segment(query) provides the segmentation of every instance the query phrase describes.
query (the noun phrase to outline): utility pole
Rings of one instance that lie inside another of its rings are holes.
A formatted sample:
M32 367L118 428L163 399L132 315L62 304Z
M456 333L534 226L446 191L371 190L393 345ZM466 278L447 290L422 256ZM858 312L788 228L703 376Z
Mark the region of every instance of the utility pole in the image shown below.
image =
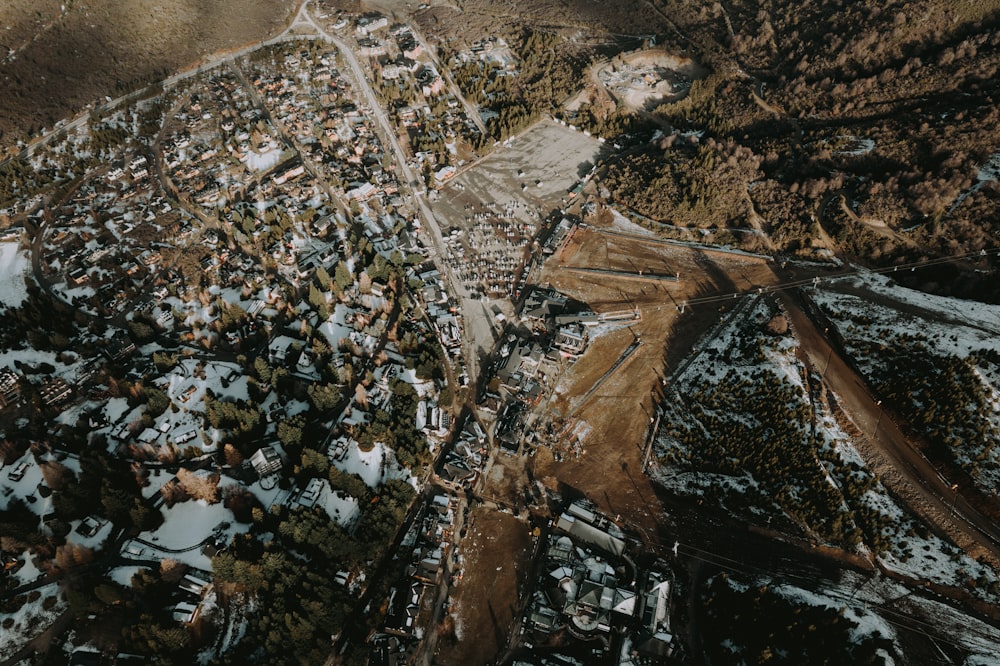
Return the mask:
M879 413L874 427L871 436L873 439L877 433L884 411L882 408L882 401L877 399L876 404L879 408Z

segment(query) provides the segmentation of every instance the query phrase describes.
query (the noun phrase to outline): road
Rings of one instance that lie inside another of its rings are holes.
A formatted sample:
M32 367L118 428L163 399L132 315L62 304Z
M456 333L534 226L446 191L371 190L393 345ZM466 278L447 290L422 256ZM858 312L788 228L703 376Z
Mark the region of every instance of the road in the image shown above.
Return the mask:
M966 502L930 462L925 458L891 418L883 412L880 400L870 393L864 381L845 360L793 297L783 293L782 300L802 348L815 368L822 369L824 381L837 396L841 406L876 448L879 456L895 470L919 499L912 508L930 524L945 528L952 534L960 534L967 542L958 544L975 556L986 552L994 562L1000 562L1000 529ZM889 486L893 485L891 480L883 479Z
M373 90L366 73L351 47L339 37L328 33L314 21L308 10L308 0L300 8L296 23L302 19L310 25L320 37L335 45L352 71L356 84L378 125L382 139L392 149L402 182L401 193L410 193L410 199L420 214L423 224L424 235L431 241L430 258L434 260L445 280L447 288L460 305L464 324L466 330L490 328L492 316L484 304L466 291L462 282L454 276L448 258L448 252L439 223L426 199L420 194L421 178L412 171L394 129ZM479 358L467 335L463 339L463 353L470 385L476 387L479 376Z

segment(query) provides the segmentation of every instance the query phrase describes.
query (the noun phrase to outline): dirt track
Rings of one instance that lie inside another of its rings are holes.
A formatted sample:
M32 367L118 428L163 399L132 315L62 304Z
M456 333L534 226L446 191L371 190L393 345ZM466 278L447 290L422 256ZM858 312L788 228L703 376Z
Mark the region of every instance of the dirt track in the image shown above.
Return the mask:
M782 299L802 348L817 372L821 372L827 385L837 396L840 405L863 434L858 440L860 451L885 484L909 504L911 508L929 524L943 531L961 547L975 557L987 556L995 567L1000 563L1000 530L965 501L914 446L889 415L883 412L878 399L872 395L863 381L831 344L793 297L783 294Z

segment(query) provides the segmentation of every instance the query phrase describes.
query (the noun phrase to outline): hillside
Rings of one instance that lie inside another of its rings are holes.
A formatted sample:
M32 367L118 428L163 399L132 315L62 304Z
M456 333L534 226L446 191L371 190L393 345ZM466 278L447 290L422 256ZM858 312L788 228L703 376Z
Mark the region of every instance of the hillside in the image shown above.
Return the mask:
M964 255L992 246L1000 197L997 181L1000 144L995 78L1000 59L1000 15L997 2L846 2L831 0L714 3L700 0L659 0L632 3L609 16L593 3L541 1L517 6L479 0L435 4L415 18L449 50L498 32L516 43L532 33L547 33L553 61L546 71L555 78L547 98L542 82L523 78L512 89L539 113L551 113L629 149L604 160L601 176L611 200L640 219L699 230L708 241L813 258L839 257L882 265L941 254ZM615 56L642 47L637 37L655 33L651 53L693 60L705 74L684 82L687 94L635 114L600 82L609 65L629 76L629 60ZM964 296L987 296L992 288L977 279L965 280ZM936 289L954 293L954 275L938 275Z
M26 135L51 125L105 95L113 97L196 63L202 57L215 51L259 40L284 28L297 4L290 0L216 0L210 3L193 0L157 0L153 3L139 0L9 0L0 6L0 69L3 93L0 97L0 145L7 147Z

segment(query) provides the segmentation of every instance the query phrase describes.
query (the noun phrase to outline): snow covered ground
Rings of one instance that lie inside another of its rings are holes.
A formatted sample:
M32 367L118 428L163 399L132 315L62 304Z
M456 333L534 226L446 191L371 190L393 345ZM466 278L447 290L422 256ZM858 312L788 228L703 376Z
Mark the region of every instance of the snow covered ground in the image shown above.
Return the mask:
M948 448L958 462L971 474L982 489L1000 488L1000 363L1000 306L932 295L896 285L888 275L862 274L857 276L823 283L823 288L814 290L812 297L835 323L849 351L869 381L877 385L887 379L883 366L886 360L900 349L925 351L934 359L958 358L972 370L971 385L964 381L962 389L975 394L987 408L979 409L969 402L966 417L949 430L960 442ZM911 405L903 407L920 414L921 405L930 399L941 400L943 396L934 395L914 382L909 391ZM873 302L865 293L874 293L880 302Z
M402 479L415 485L416 481L408 470L400 465L396 460L394 452L379 441L370 451L363 451L354 440L350 440L345 456L333 461L334 466L343 472L350 474L356 474L371 488L376 488L385 481L392 478Z
M20 249L19 243L13 242L0 242L0 303L11 308L19 306L27 297L25 278L30 267L30 260L26 251Z
M28 641L36 637L48 628L68 606L62 598L57 583L51 583L29 594L25 603L12 613L0 613L0 622L3 626L0 642L0 659L15 652ZM13 623L8 628L7 619L12 619Z
M220 503L210 504L202 500L188 500L169 507L161 507L165 523L155 530L142 533L140 537L144 543L127 543L122 551L125 556L134 559L173 559L200 569L211 571L211 559L202 552L202 545L211 538L217 537L227 544L234 534L248 531L249 525L236 523L231 512ZM130 547L134 547L142 553L137 555L128 552Z
M762 372L773 373L795 388L793 392L810 408L815 426L815 459L840 500L842 518L848 531L856 530L863 540L856 549L859 554L870 554L874 544L879 544L875 557L882 567L917 581L929 580L942 585L965 588L969 579L977 581L973 594L992 603L1000 602L1000 578L997 573L936 536L904 510L872 474L825 402L811 400L804 384L805 370L794 354L798 343L792 335L762 343L760 357L746 358L756 347L747 344L748 322L752 322L750 337L771 314L762 300L729 322L715 337L696 346L702 351L674 381L675 400L664 405L663 427L654 446L658 457L680 462L652 468L651 473L668 489L686 496L711 497L728 507L727 497L742 496L738 504L751 503L750 513L760 516L774 516L773 499L750 473L717 473L699 469L699 451L685 448L681 441L670 435L672 423L685 422L689 426L704 428L697 418L700 393L724 383L742 381L759 382ZM785 490L802 498L809 491L800 478L788 478ZM722 416L724 420L745 422L751 417L736 410ZM761 340L768 340L767 334L757 333Z

